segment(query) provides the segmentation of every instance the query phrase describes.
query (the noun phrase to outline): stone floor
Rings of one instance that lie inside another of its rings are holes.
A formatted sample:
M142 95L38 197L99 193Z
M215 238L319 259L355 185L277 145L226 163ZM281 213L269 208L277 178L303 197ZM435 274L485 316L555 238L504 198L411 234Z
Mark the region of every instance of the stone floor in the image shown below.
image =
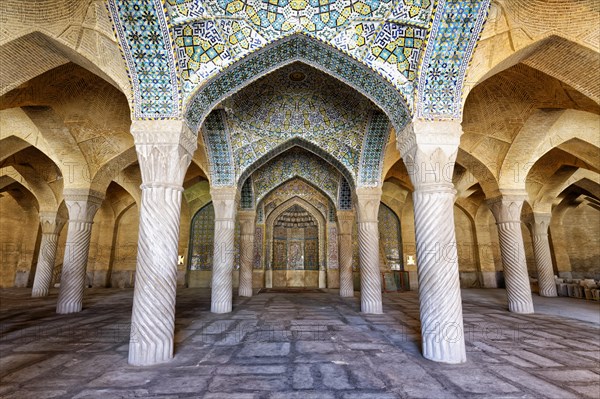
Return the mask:
M141 397L164 398L392 398L600 398L600 322L592 318L600 312L598 304L569 298L535 298L536 306L545 310L544 314L516 315L505 311L505 293L501 290L466 290L463 296L468 362L462 365L444 365L425 360L419 353L418 299L415 292L384 294L384 315L371 316L359 314L359 298L341 299L335 291L281 292L261 293L251 298L235 298L233 313L218 315L209 313L210 291L200 289L181 289L178 294L177 309L176 355L172 363L144 368L127 366L127 356L132 290L96 289L86 291L85 309L79 314L55 315L56 292L44 299L31 299L27 289L0 289L0 398L120 398ZM560 309L577 308L587 306L588 322L571 318Z

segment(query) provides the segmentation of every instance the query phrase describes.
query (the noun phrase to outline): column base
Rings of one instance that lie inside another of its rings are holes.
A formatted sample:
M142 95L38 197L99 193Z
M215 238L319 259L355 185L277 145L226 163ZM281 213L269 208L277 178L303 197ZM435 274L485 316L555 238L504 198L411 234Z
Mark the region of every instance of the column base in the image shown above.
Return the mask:
M340 289L340 297L354 297L354 291L352 290L344 290Z
M220 314L224 313L228 313L232 311L232 304L230 303L212 303L211 306L211 312Z
M240 287L239 290L238 295L241 297L252 297L253 295L253 293L252 288L244 288Z
M132 342L137 338L132 336L129 347L128 364L135 366L149 366L170 361L173 357L173 339L165 341L167 342L147 343Z
M60 304L61 303L57 304L56 313L59 314L67 314L80 312L82 309L82 304L80 303L70 303Z
M383 314L382 306L381 302L370 302L364 301L366 302L361 302L361 313L370 314Z
M466 362L466 352L463 338L456 342L450 342L442 338L442 342L436 342L431 339L423 339L423 357L429 360L442 363L453 364L460 364Z
M44 297L49 295L49 291L47 290L33 289L32 292L31 297Z
M518 302L520 303L510 303L508 304L509 310L510 312L522 314L533 314L534 310L533 303L524 303Z
M543 297L556 297L558 296L555 288L552 292L552 290L548 291L544 291L540 290L539 295Z

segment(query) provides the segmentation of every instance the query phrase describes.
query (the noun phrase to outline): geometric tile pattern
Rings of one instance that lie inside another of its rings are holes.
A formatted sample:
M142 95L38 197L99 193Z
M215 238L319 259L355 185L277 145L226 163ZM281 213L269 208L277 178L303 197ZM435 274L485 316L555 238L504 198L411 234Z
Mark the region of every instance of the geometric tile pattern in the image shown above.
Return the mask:
M364 138L369 111L377 108L369 100L338 80L302 63L293 63L271 73L247 86L221 103L226 112L237 175L242 172L256 160L277 146L294 137L300 137L316 145L336 158L355 176L358 171L360 153ZM386 116L380 113L385 120L385 126L389 125Z
M342 179L340 183L340 187L338 205L339 210L352 210L352 193L349 185L346 179ZM334 215L331 221L335 221L335 213Z
M198 211L193 217L191 226L189 257L189 270L212 270L214 246L214 221L215 217L213 204L210 202Z
M383 160L383 153L388 140L389 126L389 121L385 114L374 111L371 116L367 127L368 132L365 136L365 141L362 149L358 182L357 186L377 186L381 179Z
M352 87L358 90L383 110L397 129L401 129L409 119L407 107L398 92L388 83L363 65L358 64L335 50L307 37L296 36L280 41L276 45L254 53L245 62L233 65L195 93L186 112L186 118L193 130L203 119L205 114L223 101L225 108L241 105L248 111L232 117L235 126L231 126L235 162L222 169L227 173L234 169L239 178L256 160L290 138L300 138L329 154L339 163L351 174L349 181L354 185L357 174L357 165L364 140L361 125L348 114L345 118L343 110L340 115L326 115L331 109L315 110L309 114L296 113L297 120L279 112L282 108L253 100L255 95L245 95L246 91L240 89L255 79L295 60L301 61L332 75ZM275 96L276 103L285 105L289 109L298 106L308 110L312 98L299 98L276 87L270 87L272 100ZM332 129L331 122L357 126L346 134L323 134L325 127ZM331 95L318 93L318 102L323 103L322 99L332 100ZM263 79L259 79L255 87L261 89ZM274 115L281 123L269 123ZM379 175L380 169L366 174ZM264 129L266 125L281 131ZM226 155L218 155L218 159L228 159ZM283 87L290 84L287 75L281 72L288 82ZM293 68L308 68L295 64ZM212 179L216 182L229 179Z
M417 117L443 119L461 118L461 111L462 86L465 72L487 16L490 0L440 0L438 4L422 64L417 91L416 113Z
M387 80L363 64L316 40L306 36L294 35L279 41L274 45L266 47L247 56L243 62L234 64L221 73L194 92L189 101L184 115L192 130L196 130L208 113L220 102L257 78L293 61L300 61L306 63L331 75L352 87L371 100L387 114L396 130L401 130L408 121L409 117L408 107L402 97Z
M341 176L337 169L325 162L319 157L301 148L292 148L279 156L267 162L254 172L252 182L254 190L255 202L259 203L263 197L283 183L295 177L299 177L317 187L326 194L333 203L336 203L337 198L338 186Z
M193 88L219 70L254 51L291 34L298 33L313 37L338 49L365 63L386 77L408 98L412 98L414 74L408 72L417 70L420 51L424 44L425 33L430 23L433 6L431 0L405 0L401 1L379 0L224 0L204 2L185 0L169 0L167 8L171 16L176 47L181 44L182 27L190 27L196 24L214 25L217 36L210 34L215 43L227 45L217 63L205 58L206 67L199 67L194 63L186 66L184 62L179 65L185 95L189 94ZM368 49L374 40L383 51L380 59ZM393 47L395 54L387 58L385 47ZM412 42L413 34L421 38ZM400 36L406 34L406 45ZM405 46L405 51L400 48ZM178 54L183 54L179 49Z
M249 177L242 185L241 193L240 208L245 209L252 209L254 205L253 200L252 186L251 177Z
M326 218L328 208L333 210L335 216L335 208L333 204L326 194L311 184L300 178L294 178L282 184L263 197L260 205L263 205L267 216L281 204L290 199L295 198L300 198L306 201L312 205ZM263 206L258 207L262 209Z
M393 211L383 203L381 203L379 208L378 219L378 225L380 240L380 247L382 247L386 257L389 267L395 270L402 270L402 241L400 231L401 228L399 219Z
M215 186L226 186L235 184L231 147L224 114L223 110L215 110L206 117L202 131L209 158L209 166L211 178L211 184Z
M179 86L176 73L175 61L165 14L161 2L157 0L132 0L128 1L108 0L108 7L113 23L113 27L127 65L130 81L132 85L134 106L132 113L135 119L162 119L178 117L180 113L180 103Z

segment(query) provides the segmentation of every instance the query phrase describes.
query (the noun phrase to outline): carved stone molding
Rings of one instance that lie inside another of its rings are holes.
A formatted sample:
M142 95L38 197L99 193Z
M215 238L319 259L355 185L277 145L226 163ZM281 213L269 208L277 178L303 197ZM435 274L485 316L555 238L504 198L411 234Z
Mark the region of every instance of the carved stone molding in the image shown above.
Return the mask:
M509 311L526 314L534 312L528 273L526 262L524 245L521 228L521 210L525 196L521 193L509 193L486 201L496 220L505 279Z
M221 187L211 187L210 191L215 212L214 247L211 300L211 312L216 313L227 313L232 311L232 275L234 260L234 240L235 218L239 197L239 193L236 186L225 186Z
M536 213L533 214L530 226L533 233L533 246L538 278L539 294L546 297L556 297L557 293L554 275L548 232L552 215L549 213Z
M458 121L431 121L415 120L406 126L397 136L397 147L406 166L412 183L416 190L424 188L432 183L438 190L440 183L452 187L453 171L462 132L462 127Z
M244 296L248 297L252 296L252 280L254 257L254 242L256 211L238 211L238 219L240 226L240 264L239 291L239 296Z
M65 189L63 195L69 215L68 229L61 278L59 295L56 310L60 314L74 313L81 311L90 243L93 219L103 200L104 195L89 189Z
M59 234L67 220L61 218L57 212L41 212L39 214L42 233L38 259L32 290L32 297L40 297L48 295L52 279L55 262Z
M355 215L353 211L349 210L337 210L338 232L339 258L340 277L340 297L352 297L354 294L353 277L352 262L353 252L352 233L355 220Z
M378 213L382 191L380 187L367 188L363 187L356 188L356 207L358 219L358 235L359 251L361 274L361 311L364 313L379 314L383 313L382 306L381 279L379 268L379 244Z
M170 360L173 355L173 348L178 248L181 202L183 189L182 184L186 172L197 144L197 139L181 121L166 121L133 121L131 129L135 141L142 178L142 197L140 211L139 233L130 343L129 348L129 363L135 365L150 365Z

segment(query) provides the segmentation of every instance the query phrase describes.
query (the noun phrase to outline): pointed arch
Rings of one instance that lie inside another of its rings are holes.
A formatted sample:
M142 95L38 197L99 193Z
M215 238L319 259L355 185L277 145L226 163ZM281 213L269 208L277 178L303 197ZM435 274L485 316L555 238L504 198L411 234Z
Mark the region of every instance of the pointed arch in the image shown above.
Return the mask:
M330 75L350 86L368 98L383 110L389 118L397 131L401 130L411 117L410 109L402 95L391 83L370 68L326 43L302 34L295 34L273 42L235 62L217 75L206 81L192 92L185 105L183 115L192 129L198 131L200 126L212 109L224 99L265 75L279 68L297 61L305 63Z

